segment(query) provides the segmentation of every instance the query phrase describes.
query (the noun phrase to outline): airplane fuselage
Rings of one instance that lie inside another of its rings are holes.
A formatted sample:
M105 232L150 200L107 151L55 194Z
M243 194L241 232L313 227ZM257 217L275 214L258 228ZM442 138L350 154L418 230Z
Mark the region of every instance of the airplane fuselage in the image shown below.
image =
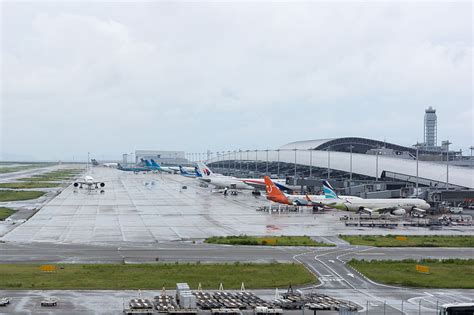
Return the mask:
M252 186L248 185L239 179L231 177L221 176L208 176L204 178L203 179L203 180L219 188L231 188L247 190L253 190Z
M410 211L414 209L428 210L430 206L424 199L410 198L382 199L353 199L351 200L340 197L339 201L335 201L335 204L330 206L332 207L344 210L357 211L365 209L371 209L377 212L377 209L402 209L406 211ZM402 210L397 214L404 214Z

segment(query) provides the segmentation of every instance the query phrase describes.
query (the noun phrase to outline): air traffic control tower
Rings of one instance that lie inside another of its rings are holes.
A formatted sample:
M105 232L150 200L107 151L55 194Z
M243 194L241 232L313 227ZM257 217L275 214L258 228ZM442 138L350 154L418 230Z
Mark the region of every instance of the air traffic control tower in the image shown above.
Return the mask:
M436 110L434 109L430 106L429 108L425 110L424 125L424 141L425 149L430 150L430 149L435 150L437 146L437 119Z

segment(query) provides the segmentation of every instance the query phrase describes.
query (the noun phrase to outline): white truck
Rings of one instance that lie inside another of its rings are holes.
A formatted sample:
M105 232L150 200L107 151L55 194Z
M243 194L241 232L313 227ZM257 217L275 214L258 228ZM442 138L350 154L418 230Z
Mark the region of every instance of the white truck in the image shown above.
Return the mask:
M463 208L461 207L450 207L449 210L450 213L457 214L462 214L463 212Z

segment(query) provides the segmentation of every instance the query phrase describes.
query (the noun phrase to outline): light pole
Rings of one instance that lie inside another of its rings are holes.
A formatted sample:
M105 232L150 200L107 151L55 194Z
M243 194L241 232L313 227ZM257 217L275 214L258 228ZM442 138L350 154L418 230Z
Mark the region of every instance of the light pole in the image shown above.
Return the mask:
M310 149L310 165L309 174L309 178L313 177L312 176L312 151L314 150Z
M237 152L236 150L232 151L234 152L234 174L236 170L237 156Z
M352 166L353 168L352 163L352 154L354 146L352 145L349 146L350 152L350 170L349 187L349 194L351 194L352 178Z
M379 152L377 149L376 154L376 172L375 177L376 177L375 181L378 182L378 160Z
M471 168L474 167L473 154L474 146L472 146L468 149L470 149L470 160Z
M90 156L90 152L88 152L87 162L86 169L88 172L89 170L89 164Z
M416 188L415 186L416 192L417 197L419 193L419 191L418 193L419 183L419 148L422 144L418 142L417 142L415 146L416 146Z
M329 148L330 150L329 146L327 149L328 157L327 175L327 178L329 181L330 177L330 152Z
M242 151L243 150L239 149L239 172L242 173Z
M258 169L258 163L257 165L258 161L258 149L256 149L255 152L256 153L255 158L255 172L257 175Z
M279 179L280 176L280 149L275 150L277 151L277 175Z
M231 151L230 150L226 152L229 154L227 154L228 160L228 173L230 173L231 165L230 155Z
M268 149L265 150L266 154L266 174L268 177Z
M297 150L295 147L294 152L295 152L294 157L294 184L293 182L294 186L296 184L297 168Z
M251 150L246 150L247 156L246 160L247 174L249 173L249 163L250 165L249 160L249 151Z
M222 171L224 171L225 167L225 151L222 151L222 156L221 154L222 158Z
M448 191L449 187L449 152L449 145L452 144L449 140L445 140L447 141L443 141L442 144L444 146L446 146L446 188Z

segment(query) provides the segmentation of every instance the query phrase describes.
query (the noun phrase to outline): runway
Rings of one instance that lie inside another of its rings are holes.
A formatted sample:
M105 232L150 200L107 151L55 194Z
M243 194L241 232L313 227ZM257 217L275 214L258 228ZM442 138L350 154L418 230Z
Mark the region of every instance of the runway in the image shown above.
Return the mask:
M430 248L418 249L403 249L377 248L342 245L332 248L271 247L251 246L229 246L184 242L176 242L128 247L116 247L92 245L39 243L23 244L10 242L0 245L0 263L21 263L26 261L39 264L54 263L152 263L161 262L206 262L213 263L236 262L288 262L297 261L302 263L319 278L320 283L300 289L305 292L315 291L339 298L352 301L364 307L368 307L372 314L382 314L383 308L389 314L401 314L402 309L405 314L418 314L419 307L424 311L420 314L434 314L437 304L459 301L474 301L474 290L403 288L378 284L367 279L348 266L344 262L354 257L360 258L393 259L413 258L417 254L427 258L438 258L447 257L472 258L472 249L458 248ZM97 299L92 291L60 291L58 295L70 300L74 309L83 309L93 306ZM129 297L134 295L125 291L114 291L107 299L116 303L105 304L117 311L121 310L120 298L128 294ZM30 297L23 291L15 295L22 295L24 299L38 300L37 292ZM271 293L257 290L258 294L271 298ZM12 291L0 291L0 295L8 295ZM161 292L157 290L152 294L157 295Z

